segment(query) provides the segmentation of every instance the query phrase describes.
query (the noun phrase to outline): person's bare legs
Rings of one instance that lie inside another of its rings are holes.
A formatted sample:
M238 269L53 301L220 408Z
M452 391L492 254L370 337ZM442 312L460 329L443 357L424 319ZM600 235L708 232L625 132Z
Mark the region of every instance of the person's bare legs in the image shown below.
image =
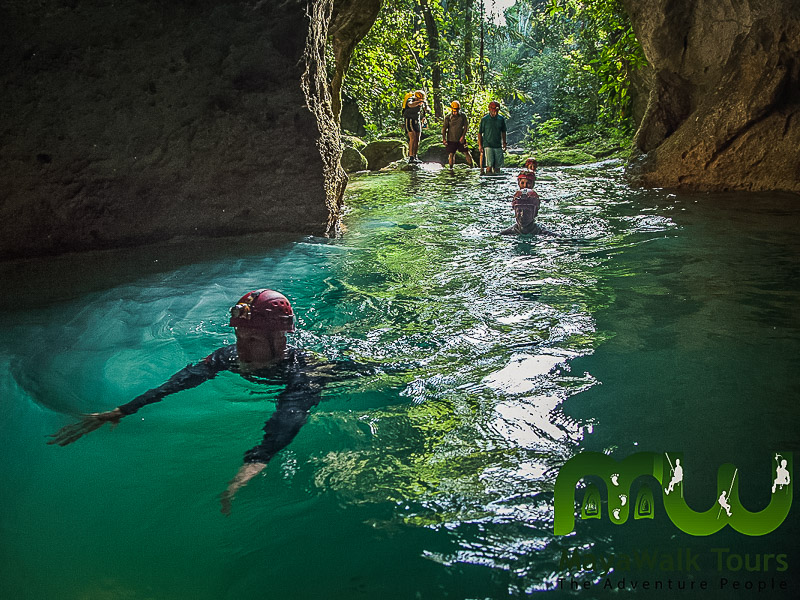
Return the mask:
M415 156L414 139L416 132L412 131L408 131L408 137L409 141L408 150L408 154L409 158Z
M417 157L420 140L421 136L421 132L418 132L414 131L413 133L412 131L413 137L413 156Z

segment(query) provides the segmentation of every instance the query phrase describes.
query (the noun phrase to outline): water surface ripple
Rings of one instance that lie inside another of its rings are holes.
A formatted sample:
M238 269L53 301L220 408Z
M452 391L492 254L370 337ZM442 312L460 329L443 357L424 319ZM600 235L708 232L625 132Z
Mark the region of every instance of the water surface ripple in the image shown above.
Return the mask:
M346 234L337 240L259 236L13 263L3 267L7 287L0 324L4 418L0 596L19 598L508 598L535 594L574 595L558 588L564 552L630 553L646 545L670 551L690 543L707 552L716 544L741 544L729 531L711 540L690 540L664 517L615 527L605 522L579 523L577 533L564 539L552 536L553 486L559 466L582 449L600 450L622 457L639 450L678 451L703 466L687 476L697 507L713 502L707 481L721 462L735 461L743 473L742 498L760 508L771 452L797 447L800 335L796 198L773 195L676 196L666 192L633 190L625 184L619 165L609 162L586 167L541 169L537 189L545 200L539 220L560 237L504 237L496 233L512 223L513 174L483 178L463 167L452 173L431 164L415 171L355 177L348 188ZM225 312L243 291L262 286L278 288L291 299L299 321L292 343L332 359L347 358L381 367L378 374L331 385L299 436L237 498L231 518L218 514L218 496L260 434L279 388L255 384L229 373L143 410L111 432L105 428L66 448L47 447L43 438L80 413L109 409L164 381L170 374L233 340ZM797 520L792 517L777 533L748 543L755 553L780 545L796 550ZM676 579L719 579L710 561L697 573L672 573ZM584 570L579 576L602 585L602 575ZM720 589L699 597L728 597Z

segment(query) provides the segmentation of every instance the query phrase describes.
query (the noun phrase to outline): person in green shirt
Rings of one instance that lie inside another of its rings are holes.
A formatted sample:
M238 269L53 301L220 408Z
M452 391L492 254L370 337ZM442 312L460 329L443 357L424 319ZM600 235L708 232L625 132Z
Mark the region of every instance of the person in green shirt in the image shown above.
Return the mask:
M506 148L506 125L505 118L499 115L500 104L492 100L488 105L489 114L484 116L480 122L478 136L479 151L483 153L485 172L490 173L499 173L503 163L503 154ZM485 174L483 167L480 174Z

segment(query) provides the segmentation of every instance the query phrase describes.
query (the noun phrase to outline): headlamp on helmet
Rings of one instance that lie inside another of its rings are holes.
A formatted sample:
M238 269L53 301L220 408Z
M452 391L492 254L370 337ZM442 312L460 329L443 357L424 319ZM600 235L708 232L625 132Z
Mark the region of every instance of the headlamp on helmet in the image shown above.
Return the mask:
M230 326L272 331L294 332L294 317L291 305L286 297L278 292L268 289L259 289L246 294L230 309L231 315Z

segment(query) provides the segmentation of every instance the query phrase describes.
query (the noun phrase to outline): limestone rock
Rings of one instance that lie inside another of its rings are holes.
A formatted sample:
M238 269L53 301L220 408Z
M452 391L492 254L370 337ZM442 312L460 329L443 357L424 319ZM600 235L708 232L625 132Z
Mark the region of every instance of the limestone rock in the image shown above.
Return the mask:
M354 148L360 151L366 146L366 142L359 138L351 135L342 134L341 137L342 144L346 147Z
M332 108L325 55L334 0L309 0L153 3L148 0L81 1L40 0L33 4L11 0L0 0L0 179L0 258L142 244L193 235L234 235L273 230L322 235L335 229L347 180L340 163L342 145ZM366 25L360 0L340 0L338 35L348 32L351 13L357 16L359 34Z
M345 98L343 101L340 119L341 129L356 135L366 135L366 121L363 115L362 115L356 102Z
M800 9L797 0L623 0L653 72L648 104L634 143L639 155L631 164L628 172L642 185L703 190L782 190L800 192Z
M368 162L365 156L355 148L351 147L345 146L343 150L341 162L343 168L347 173L351 173L368 169Z
M367 144L361 151L368 161L369 169L374 171L379 170L393 162L401 159L406 155L407 147L407 143L399 140L379 140Z

